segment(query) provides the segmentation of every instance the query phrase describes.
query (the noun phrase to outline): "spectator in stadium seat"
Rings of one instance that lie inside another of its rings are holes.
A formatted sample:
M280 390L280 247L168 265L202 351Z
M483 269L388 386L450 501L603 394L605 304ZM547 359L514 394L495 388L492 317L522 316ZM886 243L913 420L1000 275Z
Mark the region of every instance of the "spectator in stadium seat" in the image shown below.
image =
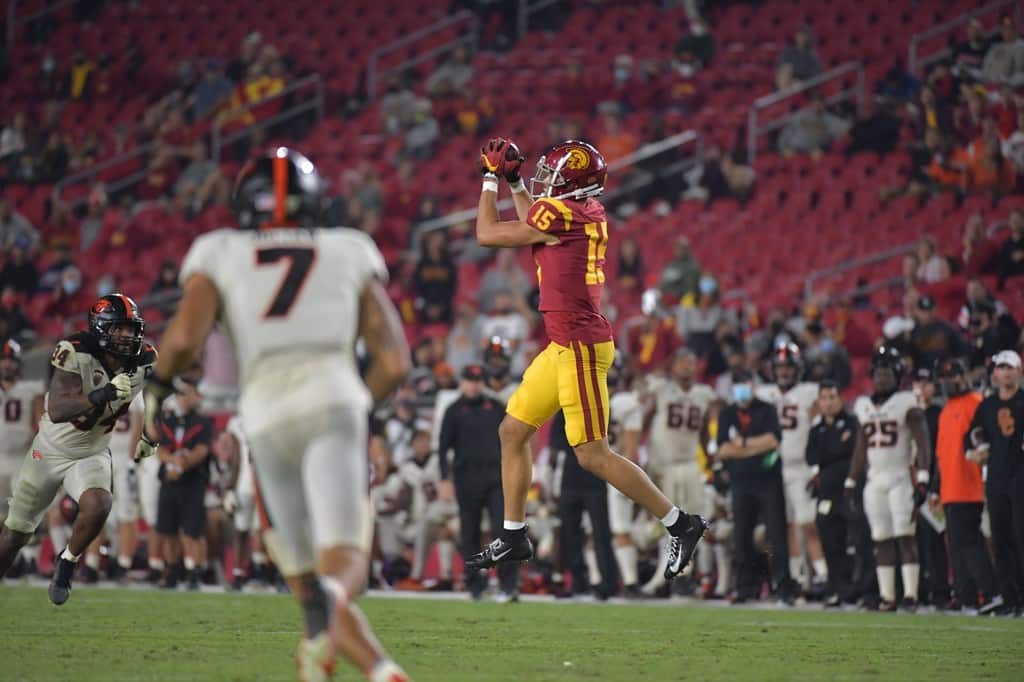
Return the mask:
M637 141L634 135L623 127L621 116L609 113L602 117L604 131L598 140L597 144L607 163L611 164L620 159L627 157L635 152L637 148Z
M993 45L986 54L981 71L981 80L990 83L1007 83L1015 88L1024 83L1024 43L1019 34L1013 19L1005 15L1001 21L1000 29L1001 41Z
M715 346L714 333L721 320L728 315L719 302L720 291L717 280L709 274L703 273L699 281L699 295L694 305L683 305L677 315L677 330L681 337L685 338L690 349L701 358L707 358Z
M677 59L684 57L692 57L696 62L698 68L706 68L710 63L715 53L715 41L713 36L708 30L704 22L699 20L690 22L690 33L679 40L674 51Z
M918 93L921 87L920 81L907 71L901 58L896 58L878 87L878 93L884 100L898 104L904 104L910 102Z
M998 269L998 261L999 245L987 236L985 227L984 218L980 212L975 211L970 214L965 225L964 233L962 242L963 246L961 256L964 272L969 276L975 276L983 274L994 274Z
M641 298L641 311L643 316L638 323L631 325L628 330L625 346L627 350L626 356L630 371L634 375L642 375L664 372L678 348L683 345L675 327L676 323L672 316L660 304L661 293L657 290L653 289L644 292Z
M499 250L494 262L484 274L477 292L480 308L487 311L491 308L494 297L502 292L508 292L517 297L525 297L531 285L519 265L516 253L510 249Z
M174 261L168 260L164 260L161 264L157 277L150 289L148 293L148 297L172 298L181 292L178 279L178 269Z
M916 279L921 282L932 284L947 279L950 275L950 269L949 264L945 257L938 253L935 240L930 237L922 237L917 244L916 252L918 264L916 271Z
M205 143L202 139L197 139L190 148L188 157L189 161L175 183L175 196L184 209L186 217L198 215L209 203L226 204L230 193L229 181L221 174L217 163L210 158Z
M1001 291L1004 287L1008 278L1024 275L1024 212L1020 209L1015 209L1010 212L1009 223L1011 234L1000 250L999 285Z
M413 278L413 286L418 298L419 321L423 324L448 323L452 322L452 305L457 285L457 272L447 247L447 239L444 230L435 230L426 234L423 239L420 257Z
M903 119L898 108L898 99L887 96L869 100L869 106L873 105L873 110L869 116L857 120L850 129L849 134L850 142L845 151L847 158L858 152L874 152L881 156L895 149L898 144L903 123Z
M920 90L918 102L909 108L910 120L915 136L923 137L928 130L933 130L943 135L951 133L954 128L954 120L953 111L945 100L940 100L933 85L926 85Z
M20 338L23 333L32 330L31 324L24 312L18 299L17 293L13 287L5 284L0 292L0 317L6 329L4 334L0 334L0 340L7 338Z
M976 18L971 18L967 26L965 40L954 46L952 59L953 65L953 73L961 78L968 78L976 81L981 75L981 69L986 55L991 45L991 40L986 34L980 20Z
M73 56L66 78L66 91L68 96L73 100L79 100L88 95L88 90L90 82L90 77L96 66L95 62L87 58L80 50L76 50Z
M850 126L848 122L828 111L823 100L819 94L815 93L808 108L794 115L782 130L779 139L779 150L787 156L797 153L808 153L817 158L837 139L846 133Z
M54 129L49 135L38 161L36 176L40 182L55 182L61 179L64 175L70 159L68 147L60 133Z
M481 321L473 304L464 302L457 306L455 320L449 333L446 346L446 362L453 368L455 372L460 373L466 366L479 362L482 342Z
M26 115L22 110L14 114L0 132L0 162L8 157L19 154L26 148L28 140L28 134L26 120Z
M154 153L148 165L145 176L137 189L137 195L140 200L147 201L162 199L168 196L174 185L175 180L174 176L175 170L173 163L173 154L169 147L160 147Z
M466 48L461 45L455 49L447 60L428 78L425 86L428 93L433 96L459 93L469 84L473 77L474 71Z
M28 241L28 249L33 248L39 241L39 233L29 220L22 214L15 211L8 201L0 198L0 249L5 250L11 249L14 244L19 241Z
M645 272L639 246L634 238L625 238L619 247L618 266L616 272L617 287L624 291L638 291L643 284Z
M50 295L43 312L44 317L61 320L65 320L78 314L88 303L86 299L94 298L90 293L82 290L83 278L82 272L76 265L69 265L62 270L58 287L54 288Z
M402 78L396 75L388 84L387 88L379 104L383 131L390 135L399 135L411 125L415 115L417 99L413 91L404 84Z
M659 287L662 293L676 302L681 302L689 296L692 301L696 297L701 274L701 268L696 258L692 252L689 240L685 237L679 237L674 244L674 258L667 263L663 269L659 279Z
M192 120L198 121L214 113L230 96L233 89L233 83L226 76L221 62L217 59L209 59L205 62L203 76L196 86L190 99Z
M39 274L34 261L28 255L28 240L23 238L15 241L7 252L7 257L0 274L0 289L11 288L18 294L25 296L31 296L37 290L39 283Z
M238 56L229 63L226 72L227 77L235 83L239 83L243 81L248 73L251 65L257 60L262 42L262 36L258 31L254 31L247 34L240 45Z
M783 90L813 78L822 71L821 63L814 46L814 40L810 27L804 26L797 31L794 41L784 49L780 56L776 71L776 85L779 90Z
M974 141L967 147L965 156L966 170L962 177L962 188L965 192L990 195L997 198L1013 192L1015 177L1012 164L1002 156L1001 143L993 119L986 119L985 129L980 138Z
M436 144L440 136L440 126L432 111L432 104L429 99L421 98L416 103L413 122L405 133L403 151L404 157L422 161L429 160L433 155Z
M1024 110L1018 110L1016 114L1015 125L1015 129L1007 136L1002 141L1001 149L1003 156L1007 158L1012 164L1018 176L1024 175Z
M950 358L966 356L971 350L964 340L948 322L938 318L934 299L929 296L921 296L918 300L914 313L915 325L910 337L911 355L915 368L932 368L938 361Z
M995 302L987 297L970 303L966 307L968 316L967 329L972 347L969 365L971 370L984 369L991 358L1001 350L1015 350L1020 332L1020 327L1010 314L998 314Z

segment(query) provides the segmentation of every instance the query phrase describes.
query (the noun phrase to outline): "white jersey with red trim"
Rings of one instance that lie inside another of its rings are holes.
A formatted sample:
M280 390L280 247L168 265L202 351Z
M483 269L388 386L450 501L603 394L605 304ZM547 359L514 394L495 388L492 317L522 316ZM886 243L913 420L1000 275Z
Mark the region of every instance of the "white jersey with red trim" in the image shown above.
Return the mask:
M111 439L109 445L112 455L119 457L133 458L132 423L133 416L141 416L144 410L144 400L140 393L130 403L127 411L119 417L111 434Z
M26 453L35 435L37 424L33 418L36 399L44 394L45 388L41 381L33 380L18 380L7 392L0 388L0 456L16 457L20 460Z
M914 393L910 391L898 391L877 406L869 396L862 396L855 402L854 413L861 425L867 448L867 472L868 478L881 474L908 471L912 463L913 449L913 442L907 422L907 415L911 410L919 407Z
M649 464L654 468L697 461L701 431L709 406L717 397L711 386L695 383L685 390L676 380L663 380L655 383L651 388L655 401L655 409L648 448Z
M383 257L368 234L347 228L318 229L284 228L258 231L218 230L198 237L183 261L180 277L183 287L192 275L203 274L213 282L220 296L219 318L237 354L242 395L239 411L246 424L266 426L309 411L309 405L336 405L369 409L372 399L358 371L355 346L359 323L361 293L372 278L386 280L387 272Z
M146 379L151 373L157 358L156 350L150 345L145 346L133 366L118 371L106 366L95 337L87 333L79 333L58 342L51 358L53 368L79 375L85 395L107 384L116 375L123 372L129 375L131 385L129 397L90 410L69 422L53 423L45 409L40 421L38 443L41 449L70 458L82 458L94 455L107 449L119 419L127 413L132 402L141 392ZM49 393L45 402L48 409Z
M806 449L812 422L811 414L817 401L818 393L818 384L810 382L800 382L783 392L777 384L760 385L756 390L757 397L776 406L782 433L780 448L784 468L789 467L791 471L809 467L806 463Z

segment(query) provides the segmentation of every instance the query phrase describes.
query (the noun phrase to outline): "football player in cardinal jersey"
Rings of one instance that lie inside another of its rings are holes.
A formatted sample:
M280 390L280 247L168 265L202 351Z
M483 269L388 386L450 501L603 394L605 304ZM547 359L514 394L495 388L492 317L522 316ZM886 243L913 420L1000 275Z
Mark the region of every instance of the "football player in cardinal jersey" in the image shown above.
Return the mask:
M919 581L919 567L915 535L915 511L926 499L929 480L931 450L926 418L913 392L899 389L904 369L900 353L895 348L882 346L873 356L871 366L874 393L858 398L853 410L861 425L848 478L844 484L846 492L855 503L856 489L866 467L867 479L863 492L863 504L876 550L877 576L882 603L880 610L896 610L895 565L900 563L904 594L904 608L911 610L916 606ZM915 463L913 450L916 450L916 476L911 473Z
M388 269L373 240L363 232L342 228L321 229L324 183L309 158L281 146L241 169L232 199L242 230L221 229L202 235L192 245L181 266L182 299L163 336L166 349L146 387L144 428L138 455L149 456L157 435L155 420L163 399L174 390L171 382L196 356L216 321L221 323L232 341L239 364L241 393L239 411L248 437L265 544L303 610L306 627L296 656L301 680L328 680L339 651L371 680L399 681L408 679L376 639L355 601L366 585L372 525L368 494L368 410L400 385L410 369L409 351L397 313L383 288ZM363 376L357 363L356 342L361 336L372 357Z
M7 515L9 498L12 492L13 478L35 434L43 408L43 394L45 389L41 381L27 380L22 379L21 346L15 340L8 340L0 345L0 410L0 523Z
M58 342L51 358L52 373L37 434L23 460L15 486L9 514L0 537L0 576L6 572L20 549L34 533L60 487L79 505L70 539L57 558L54 576L49 589L50 600L57 605L65 603L70 596L71 582L78 560L103 528L112 506L112 461L109 446L112 431L151 372L156 359L156 350L142 341L145 324L133 299L118 293L103 296L92 306L88 318L88 330Z
M643 429L643 411L636 392L628 388L622 361L618 357L609 369L607 379L610 395L610 410L608 432L608 443L630 461L640 464L639 452ZM634 522L634 502L612 486L608 486L608 506L610 527L613 535L615 555L624 589L624 597L637 598L641 596L638 584L638 552L632 537Z
M599 151L585 141L567 140L548 149L538 161L529 192L518 173L524 159L515 143L496 137L481 150L483 182L476 224L476 237L482 246L512 248L530 246L536 263L540 297L539 307L550 344L532 360L517 391L511 397L500 430L505 517L502 533L483 551L467 560L467 569L480 570L504 562L529 560L534 552L525 527L525 507L532 476L531 438L560 409L564 412L566 436L582 467L607 482L661 520L671 535L669 561L664 573L667 580L677 575L688 564L708 524L701 516L682 512L655 486L639 466L611 450L607 438L609 397L606 376L615 354L611 326L599 309L606 277L603 268L608 242L608 226L604 208L595 198L603 192L608 168ZM496 204L500 177L509 182L518 220L500 221Z
M806 574L804 555L799 537L802 531L814 572L816 583L822 586L827 582L827 566L816 526L816 502L811 493L812 472L806 461L807 441L817 410L818 387L816 383L800 381L804 370L802 354L794 343L783 343L776 347L772 360L772 370L775 383L758 388L758 397L776 406L782 431L781 451L789 539L791 576L803 586L806 581L801 578Z

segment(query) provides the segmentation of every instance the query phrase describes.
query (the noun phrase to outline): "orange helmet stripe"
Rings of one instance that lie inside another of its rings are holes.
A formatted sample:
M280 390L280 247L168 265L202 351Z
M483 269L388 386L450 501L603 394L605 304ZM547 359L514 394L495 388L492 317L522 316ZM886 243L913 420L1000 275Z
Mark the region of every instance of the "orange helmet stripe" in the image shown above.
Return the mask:
M286 218L286 206L288 190L288 158L276 155L273 158L273 170L274 196L275 202L273 216L273 226L280 226L285 224Z

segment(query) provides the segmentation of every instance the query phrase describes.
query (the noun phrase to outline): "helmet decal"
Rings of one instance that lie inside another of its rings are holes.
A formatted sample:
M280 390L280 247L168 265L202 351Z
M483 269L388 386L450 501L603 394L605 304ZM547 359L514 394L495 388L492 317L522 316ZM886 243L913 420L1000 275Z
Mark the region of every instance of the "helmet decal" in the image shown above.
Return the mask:
M583 148L575 147L568 151L564 168L572 170L581 170L587 168L590 164L590 156Z

